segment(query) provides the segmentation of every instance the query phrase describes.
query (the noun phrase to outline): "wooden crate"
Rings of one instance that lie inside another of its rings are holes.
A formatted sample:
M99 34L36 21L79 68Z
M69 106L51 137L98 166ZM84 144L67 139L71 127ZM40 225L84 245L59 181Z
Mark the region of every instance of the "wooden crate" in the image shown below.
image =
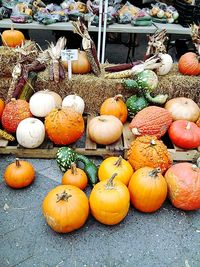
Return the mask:
M122 155L125 158L127 158L127 152L129 148L131 143L135 139L128 127L129 123L124 123L123 133L120 139L116 142L110 145L106 146L100 146L95 143L89 139L88 132L88 124L92 117L91 115L86 118L86 134L82 141L82 145L78 142L69 146L79 153L90 156L98 156L104 158L115 155L116 156ZM5 140L0 140L0 154L8 155L11 154L17 157L28 158L39 158L48 159L55 158L58 150L60 146L55 146L51 141L47 140L42 144L39 148L31 149L24 148L17 144L11 145ZM170 153L174 161L193 161L199 157L200 157L200 146L198 149L184 150L180 148L169 142L169 138L165 138L164 142L167 146Z

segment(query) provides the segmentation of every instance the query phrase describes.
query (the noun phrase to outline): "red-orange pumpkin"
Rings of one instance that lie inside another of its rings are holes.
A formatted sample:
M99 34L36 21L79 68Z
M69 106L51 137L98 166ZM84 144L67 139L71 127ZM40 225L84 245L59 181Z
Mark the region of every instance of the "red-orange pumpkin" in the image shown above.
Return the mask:
M149 106L138 112L131 122L129 126L133 134L137 136L148 135L157 136L155 137L160 138L165 134L172 122L172 117L170 113L165 109L160 107L154 106Z
M0 100L0 120L5 106L5 105L4 101L1 99Z
M125 123L126 119L127 121L128 111L126 105L123 101L122 99L122 95L119 94L114 97L106 99L101 106L100 111L100 115L112 115L116 117L121 120L122 123Z
M197 166L190 163L178 163L169 168L167 172L165 174L165 178L168 185L168 194L171 201L174 206L181 209L186 210L191 210L200 209L200 170Z
M169 129L169 136L173 143L178 146L182 148L188 149L197 148L199 145L200 147L200 129L195 123L184 120L178 120L174 122L173 122Z
M17 30L14 30L14 29L12 26L10 30L7 30L3 31L3 32L1 36L2 41L5 46L13 47L20 46L25 42L25 38L22 32Z
M65 107L61 109L54 109L46 116L45 121L45 128L49 138L56 144L65 145L70 144L78 140L82 135L84 131L84 121L82 115L74 110L73 108Z
M6 103L4 110L3 109L2 119L1 117L2 124L6 131L12 133L16 132L17 127L20 122L26 118L28 118L32 117L29 106L29 103L24 100L19 100L21 99L15 100L17 99L11 99L11 100L7 105Z
M196 54L192 52L188 52L181 56L180 60L179 58L178 66L179 70L182 74L187 75L199 75L200 73L200 63L197 54Z

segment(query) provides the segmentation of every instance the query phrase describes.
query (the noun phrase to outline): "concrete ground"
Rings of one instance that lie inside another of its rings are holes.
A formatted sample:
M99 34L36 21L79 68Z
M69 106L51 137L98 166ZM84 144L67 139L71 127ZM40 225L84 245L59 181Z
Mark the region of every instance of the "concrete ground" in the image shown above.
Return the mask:
M200 267L200 211L190 212L185 212L176 209L167 201L161 209L153 214L144 214L137 211L131 207L127 217L118 225L110 227L101 224L96 221L90 216L82 229L68 234L61 235L54 232L48 227L43 217L41 210L41 205L45 196L51 189L60 184L61 180L62 174L54 160L29 159L36 171L36 177L35 181L31 186L21 190L14 190L7 187L3 181L3 174L7 165L13 161L14 157L0 155L0 201L1 205L0 220L0 267L78 267L112 267L116 266L121 267ZM118 63L126 61L127 49L124 45L114 44L107 44L106 53L106 58L111 63ZM46 45L45 40L55 40L51 32L46 31L39 34L37 31L32 31L30 36L34 39L43 47ZM146 44L146 36L141 35L139 39L139 45L136 49L135 57L142 60ZM128 41L128 36L123 34L124 41ZM89 186L86 191L88 196L91 189ZM100 159L95 159L95 163L100 163Z
M104 267L200 267L200 211L186 212L173 208L171 204L167 201L161 209L155 213L151 214L144 214L136 211L132 206L127 216L120 224L111 227L103 225L96 221L90 215L84 227L74 232L62 235L54 232L47 225L41 211L41 205L45 196L51 189L60 184L61 180L62 174L54 160L29 159L36 171L36 178L34 183L29 187L19 190L13 190L6 186L3 180L3 174L7 165L11 163L15 158L11 156L1 156L0 159L0 201L1 205L0 228L0 267L34 267L94 267L92 266ZM89 185L86 191L88 196L91 190ZM94 161L99 165L100 159Z

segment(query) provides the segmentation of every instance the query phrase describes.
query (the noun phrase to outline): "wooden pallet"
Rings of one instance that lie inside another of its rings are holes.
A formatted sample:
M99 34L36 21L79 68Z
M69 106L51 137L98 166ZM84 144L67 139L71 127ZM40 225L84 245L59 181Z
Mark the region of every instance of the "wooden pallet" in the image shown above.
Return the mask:
M129 123L125 123L123 129L123 133L120 139L116 142L110 145L106 146L100 146L90 140L88 133L88 125L93 116L88 116L86 120L86 134L83 147L80 146L78 142L70 146L76 151L84 155L93 156L97 156L105 158L109 156L113 156L113 155L117 156L121 155L125 158L127 158L127 152L129 148L131 143L135 139L128 127ZM28 149L24 148L19 145L9 145L8 141L0 139L0 154L8 155L11 154L17 157L28 158L39 158L48 159L55 158L59 147L54 145L53 143L48 140L43 143L39 148L32 149ZM174 161L193 161L199 157L200 157L200 147L197 149L188 150L184 150L172 144L172 147L168 149Z

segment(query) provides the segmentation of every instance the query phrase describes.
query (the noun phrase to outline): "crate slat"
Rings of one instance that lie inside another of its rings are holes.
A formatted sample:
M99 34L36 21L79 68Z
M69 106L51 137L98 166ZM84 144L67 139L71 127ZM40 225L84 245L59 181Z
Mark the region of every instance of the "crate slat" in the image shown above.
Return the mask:
M123 153L123 146L122 137L120 137L120 139L112 144L111 145L107 145L106 148L107 150L112 151L122 151Z
M8 144L8 140L2 139L0 139L0 147L1 147L5 148Z
M88 150L96 150L97 148L97 144L90 139L89 136L89 131L88 133L89 129L88 125L89 127L89 122L95 117L91 115L90 114L87 118L87 121L86 134L85 149Z
M123 130L123 135L124 149L126 150L130 148L130 146L131 142L135 139L134 135L132 133L129 128L129 123L126 122L124 125Z

